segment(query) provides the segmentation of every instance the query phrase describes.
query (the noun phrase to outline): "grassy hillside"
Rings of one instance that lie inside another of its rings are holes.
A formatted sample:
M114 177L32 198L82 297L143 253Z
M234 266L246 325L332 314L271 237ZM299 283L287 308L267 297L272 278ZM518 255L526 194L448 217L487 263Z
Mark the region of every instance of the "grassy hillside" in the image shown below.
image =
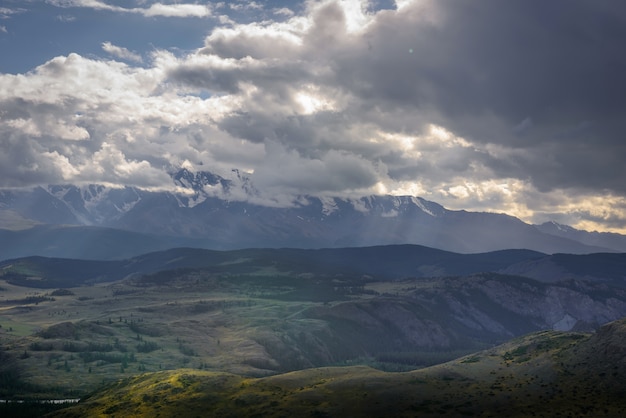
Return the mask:
M263 378L248 378L231 374L199 371L187 369L145 374L121 380L93 394L77 405L53 414L58 417L111 416L142 417L147 416L281 417L286 416L316 417L457 416L590 416L622 416L626 411L626 400L623 396L626 386L626 319L604 326L595 334L540 332L516 339L506 344L430 368L404 373L387 373L365 367L323 368L305 370Z

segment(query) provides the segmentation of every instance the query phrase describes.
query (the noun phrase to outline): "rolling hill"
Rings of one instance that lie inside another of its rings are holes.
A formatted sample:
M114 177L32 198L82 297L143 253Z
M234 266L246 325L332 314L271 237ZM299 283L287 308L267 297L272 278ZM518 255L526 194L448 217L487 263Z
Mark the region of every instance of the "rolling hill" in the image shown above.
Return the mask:
M538 416L617 417L626 414L626 400L623 395L626 372L626 319L603 326L596 334L544 332L527 335L502 345L440 365L406 373L386 373L366 367L322 368L305 370L263 378L249 378L231 374L206 372L189 369L145 374L124 379L94 393L75 406L59 411L51 416L66 417L121 415L130 417L157 416L282 417L287 416L315 417L458 416L502 416L517 417Z

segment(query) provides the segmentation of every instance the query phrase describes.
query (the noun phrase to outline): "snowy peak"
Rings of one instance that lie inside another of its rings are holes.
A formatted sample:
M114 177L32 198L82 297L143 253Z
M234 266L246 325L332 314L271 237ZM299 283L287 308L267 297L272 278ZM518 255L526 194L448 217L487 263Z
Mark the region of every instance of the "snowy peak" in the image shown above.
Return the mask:
M440 216L444 214L446 210L444 207L434 202L428 201L422 198L418 197L410 197L412 203L420 209L425 213L430 215L434 217Z
M539 225L534 226L543 233L580 242L592 246L598 247L610 251L626 252L626 236L614 233L608 233L592 232L580 230L567 225L560 224L554 221L550 221Z
M357 199L350 199L349 201L354 209L359 212L374 215L378 215L385 218L391 218L420 215L427 215L431 217L438 217L442 216L446 213L446 209L436 203L428 201L418 197L410 196L394 196L388 195L386 196L368 196Z
M174 183L178 190L176 197L181 207L194 207L200 205L208 199L217 197L224 200L243 201L255 200L260 195L249 176L234 168L230 179L205 171L192 172L185 167L171 174ZM387 218L392 218L419 214L423 214L433 217L442 216L447 211L442 206L418 197L408 196L367 196L359 198L346 198L326 196L315 197L307 196L299 196L294 199L296 206L304 208L316 200L320 202L320 215L328 217L344 211L346 204L357 212Z
M417 244L464 253L483 252L511 248L525 248L547 253L587 253L611 250L626 251L626 237L618 234L591 233L554 223L534 226L507 215L448 210L436 203L414 196L367 196L358 198L298 196L278 202L261 195L255 188L250 176L237 170L220 175L204 171L194 172L183 168L171 173L171 190L158 191L127 187L117 188L100 185L53 185L26 190L0 190L0 212L6 212L5 219L18 218L51 225L92 225L138 232L211 241L211 248L280 247L310 248L364 246L396 244Z
M91 184L86 186L63 185L49 185L46 189L48 193L56 198L59 202L63 203L76 218L79 223L85 225L99 225L108 223L112 219L117 219L130 210L141 200L141 190L131 187L117 188L113 188L100 185Z
M204 202L209 196L207 190L216 187L219 189L219 195L230 188L230 182L219 176L209 172L198 172L194 173L184 168L171 174L174 185L178 188L179 192L175 194L177 200L180 207L185 207L192 208Z
M576 229L570 226L566 225L560 224L554 221L550 221L539 226L545 230L552 230L559 233L571 233L577 231Z
M228 179L216 174L206 171L191 172L189 169L184 168L171 174L174 184L177 188L176 197L182 207L195 207L210 198L216 198L228 201L246 201L253 197L257 197L259 193L252 184L250 178L236 169L232 170Z
M335 199L331 197L320 197L319 199L322 205L322 214L325 216L329 216L338 211L340 209L339 208Z
M184 168L172 174L172 178L175 185L184 188L193 190L197 192L202 192L206 186L215 186L219 185L227 190L230 186L230 181L227 180L218 175L204 171L193 173Z

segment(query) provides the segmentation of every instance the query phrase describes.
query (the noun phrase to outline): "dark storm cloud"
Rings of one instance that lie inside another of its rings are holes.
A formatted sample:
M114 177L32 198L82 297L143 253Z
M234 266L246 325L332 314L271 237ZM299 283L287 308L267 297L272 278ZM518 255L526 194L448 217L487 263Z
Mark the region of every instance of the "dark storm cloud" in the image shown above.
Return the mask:
M314 190L318 193L346 193L352 189L356 190L369 187L376 182L379 176L374 167L367 161L352 154L333 150L327 152L319 158L308 158L300 156L296 151L283 148L281 144L269 142L268 146L267 161L254 174L255 183L262 187L274 188L283 192L287 191L293 194L298 194L302 189Z
M558 180L578 174L568 161L577 161L576 153L590 141L606 149L609 157L625 125L626 59L621 51L626 32L624 7L602 7L589 2L488 1L472 2L438 1L431 4L435 11L426 11L417 4L406 8L403 13L381 12L361 36L346 36L346 14L337 3L329 3L313 13L312 26L303 37L303 45L299 47L275 32L260 36L253 31L215 33L209 37L202 53L237 59L248 57L270 60L278 57L278 68L235 70L207 70L202 67L177 69L172 76L198 86L233 92L241 81L251 80L266 95L276 96L272 101L289 100L289 92L279 94L288 86L307 80L320 81L359 97L359 108L347 109L352 119L368 119L367 109L384 107L383 115L391 124L404 122L395 114L413 108L418 120L424 113L457 134L479 143L492 143L528 150L530 159L533 152L544 152L546 143L563 145L559 162L545 166L535 165L531 177L538 187L547 189L572 185ZM256 141L280 137L281 126L291 126L285 119L268 121L266 117L245 112L222 123L232 133ZM302 69L302 58L306 65L331 67L332 74L316 78ZM522 168L520 161L494 166L503 176ZM584 135L574 131L589 119L595 122ZM563 175L540 175L549 170L565 170ZM624 191L624 186L609 181L610 187ZM285 71L288 62L293 71ZM603 175L591 176L601 181Z
M191 62L180 65L168 72L168 76L171 80L215 93L236 93L240 92L242 84L253 82L257 85L263 86L266 91L274 96L274 100L290 100L285 94L294 83L310 78L312 75L300 64L283 63L279 66L275 64L264 62L247 65L245 58L243 62L235 62L214 66L207 62Z
M618 164L608 171L605 164L623 156L620 133L625 129L626 60L620 50L626 35L624 7L612 3L515 1L443 2L415 2L398 11L380 11L368 25L355 33L349 31L347 10L337 2L329 2L310 10L309 26L298 33L280 26L250 25L213 31L197 55L220 57L222 65L193 59L168 73L173 80L219 93L240 93L242 84L255 86L243 108L224 117L218 125L230 134L257 143L276 141L306 157L318 157L332 149L343 150L364 159L383 163L394 180L425 179L434 184L458 175L479 181L477 174L531 181L539 190L548 191L556 188L609 189L620 193L626 191L626 184L616 179L626 176L626 166ZM419 161L394 149L371 146L355 146L355 127L367 124L382 131L423 135L433 122L470 141L473 146L441 150L436 143L430 150L422 147L424 158ZM315 83L348 98L337 118L332 111L302 116L289 111L297 107L296 94L305 83ZM497 151L483 147L495 143Z
M423 21L423 12L416 6L402 15L388 13L381 16L367 36L369 50L374 53L347 61L340 59L343 79L356 81L362 88L353 88L365 97L387 98L391 104L419 106L423 103L435 106L448 116L479 115L487 110L506 118L512 127L524 118L537 113L564 118L578 110L601 115L624 105L620 95L626 87L623 76L625 59L621 52L626 32L626 6L607 11L592 2L492 1L465 2L445 1L432 2L437 14L435 22Z
M584 2L494 1L472 2L444 1L433 2L433 20L424 19L424 10L414 6L404 14L382 13L363 39L368 45L355 45L351 53L337 55L337 77L340 83L365 101L383 103L390 109L412 107L416 113L430 112L438 116L438 122L459 135L477 143L496 143L502 146L527 151L525 162L515 158L508 164L506 159L492 167L502 176L530 177L537 187L545 190L560 187L607 188L621 193L626 192L626 183L615 179L626 178L626 165L613 165L607 170L607 164L626 157L622 144L626 123L626 56L622 51L626 40L626 5L619 2ZM547 150L555 157L549 161L542 157ZM535 155L542 163L532 163Z

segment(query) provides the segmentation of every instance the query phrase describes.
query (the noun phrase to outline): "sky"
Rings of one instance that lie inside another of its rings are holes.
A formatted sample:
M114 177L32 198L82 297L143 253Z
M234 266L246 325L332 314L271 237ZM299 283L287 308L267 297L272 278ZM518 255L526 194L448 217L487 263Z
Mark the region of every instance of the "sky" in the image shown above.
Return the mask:
M356 197L373 194L412 195L435 201L450 209L507 213L533 224L552 220L582 229L626 233L626 2L619 0L325 0L293 1L0 0L0 188L16 188L44 184L88 184L129 185L151 189L172 189L171 172L182 167L233 178L235 168L249 177L258 191L257 201L284 206L294 204L298 195Z

